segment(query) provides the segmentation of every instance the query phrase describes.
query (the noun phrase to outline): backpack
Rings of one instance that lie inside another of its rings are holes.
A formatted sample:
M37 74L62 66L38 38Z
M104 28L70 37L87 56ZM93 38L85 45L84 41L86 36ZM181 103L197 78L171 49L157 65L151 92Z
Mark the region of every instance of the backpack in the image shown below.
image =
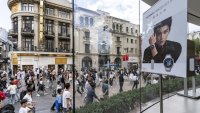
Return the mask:
M22 100L26 94L26 91L24 90L22 90L20 94L20 100Z

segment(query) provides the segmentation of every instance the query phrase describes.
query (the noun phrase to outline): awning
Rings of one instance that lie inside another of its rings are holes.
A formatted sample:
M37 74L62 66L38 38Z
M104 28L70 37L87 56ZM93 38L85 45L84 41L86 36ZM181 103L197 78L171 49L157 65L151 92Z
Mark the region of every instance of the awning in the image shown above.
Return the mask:
M188 22L189 22L196 25L200 26L200 10L199 6L200 4L200 0L188 0ZM141 0L151 6L155 4L158 0Z

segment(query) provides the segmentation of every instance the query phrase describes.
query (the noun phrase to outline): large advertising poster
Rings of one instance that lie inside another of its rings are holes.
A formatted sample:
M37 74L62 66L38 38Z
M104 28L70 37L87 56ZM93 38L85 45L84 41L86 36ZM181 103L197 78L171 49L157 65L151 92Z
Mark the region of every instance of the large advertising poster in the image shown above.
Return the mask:
M177 76L182 77L186 77L187 69L186 70L187 57L186 59L187 51L187 0L159 0L158 2L147 11L143 14L143 29L142 50L142 70L143 72L147 72Z

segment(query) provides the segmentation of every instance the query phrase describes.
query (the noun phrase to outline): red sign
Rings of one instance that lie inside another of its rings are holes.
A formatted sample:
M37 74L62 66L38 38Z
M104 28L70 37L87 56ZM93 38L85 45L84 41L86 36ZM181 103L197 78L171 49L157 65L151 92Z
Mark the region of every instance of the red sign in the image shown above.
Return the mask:
M129 60L129 56L127 55L123 55L122 57L123 61L128 61Z

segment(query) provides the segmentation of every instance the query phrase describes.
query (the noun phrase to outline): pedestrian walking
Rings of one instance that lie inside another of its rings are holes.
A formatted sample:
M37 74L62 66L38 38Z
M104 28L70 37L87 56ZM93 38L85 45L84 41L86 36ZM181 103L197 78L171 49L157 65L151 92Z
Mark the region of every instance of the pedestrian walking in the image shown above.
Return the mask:
M62 90L60 89L58 89L57 92L56 100L55 104L56 108L56 113L61 113L62 111L62 95L61 94Z
M123 90L124 78L124 73L122 69L120 72L119 79L119 83L120 87L119 92L122 92Z
M69 92L70 87L70 83L66 83L65 85L65 89L64 89L62 97L63 101L62 100L63 112L65 113L70 112L72 108L72 96L70 90Z

